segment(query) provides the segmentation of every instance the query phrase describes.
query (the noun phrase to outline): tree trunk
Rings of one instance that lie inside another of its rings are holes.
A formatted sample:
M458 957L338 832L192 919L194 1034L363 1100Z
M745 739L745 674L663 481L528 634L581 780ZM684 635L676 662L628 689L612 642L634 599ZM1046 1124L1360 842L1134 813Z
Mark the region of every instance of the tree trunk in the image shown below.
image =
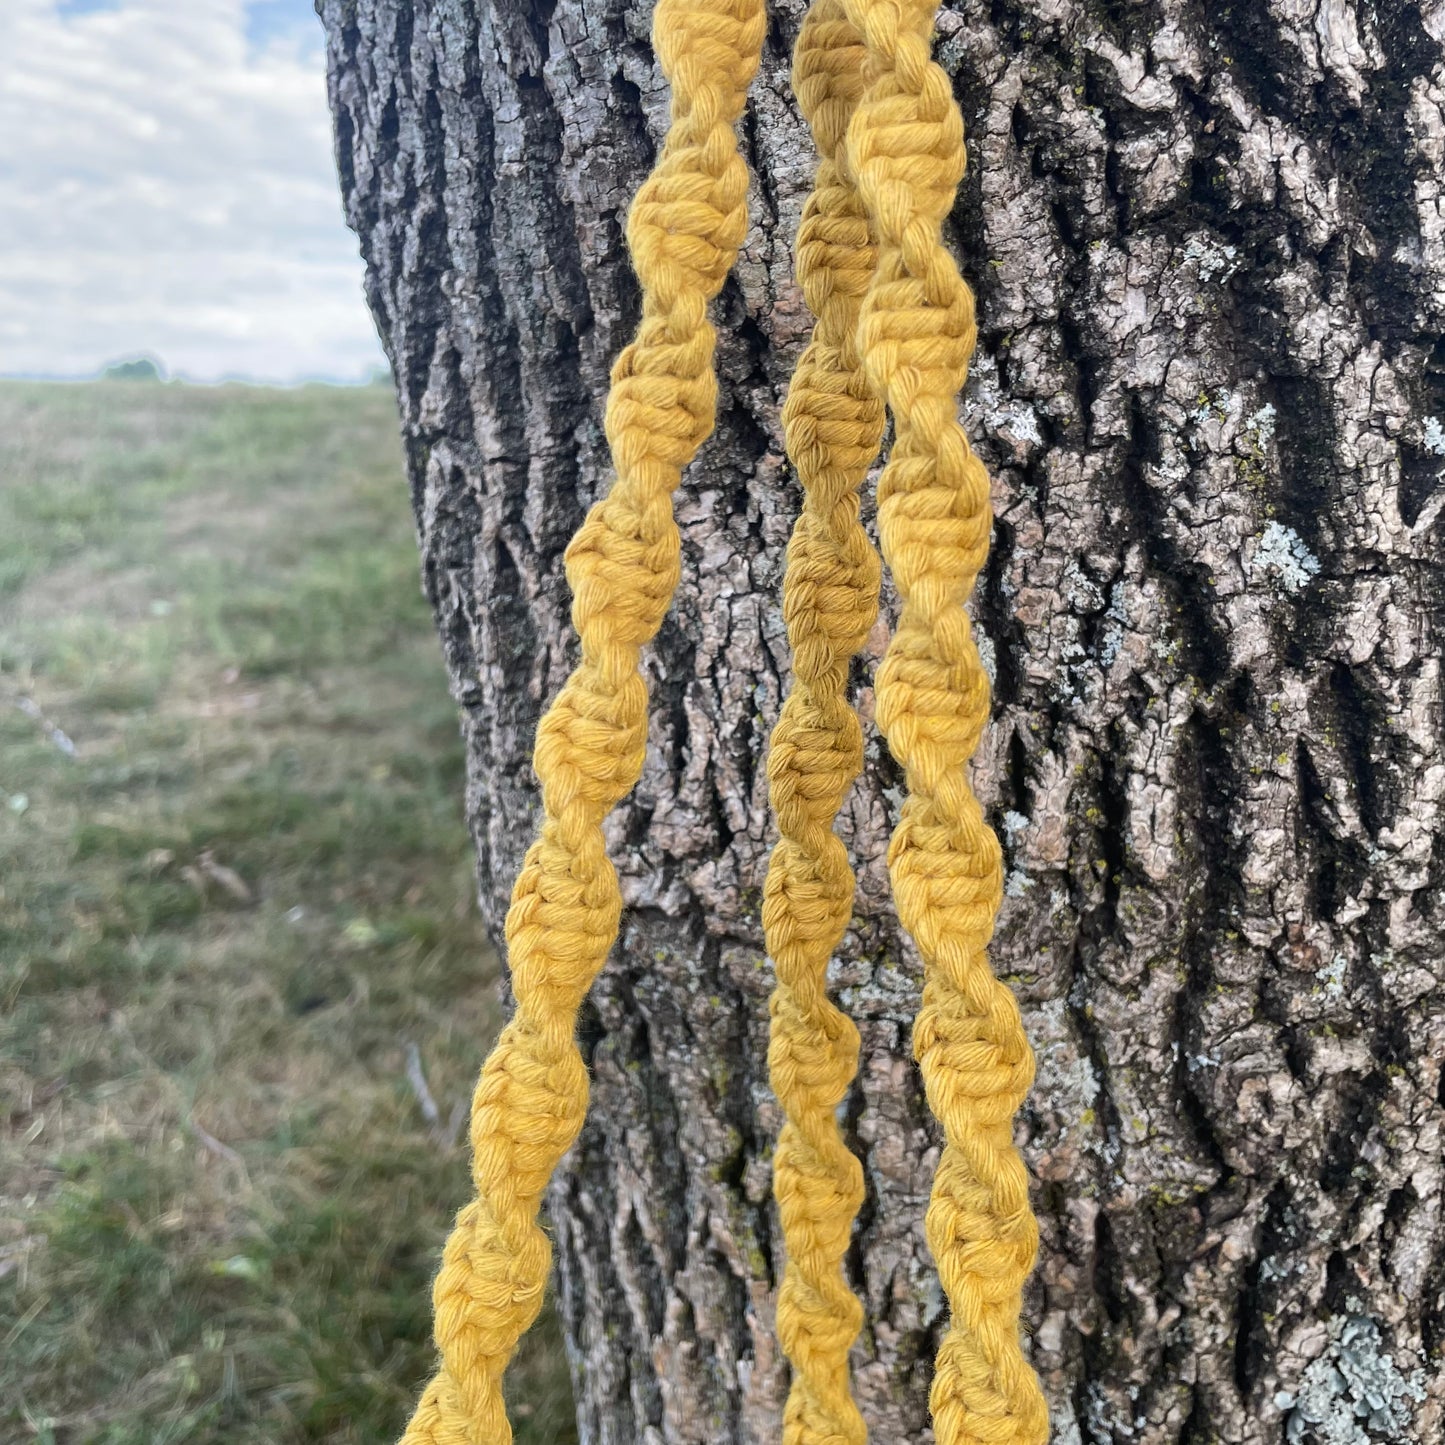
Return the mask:
M1040 1071L1017 1132L1035 1177L1044 1248L1026 1300L1033 1349L1063 1442L1438 1442L1445 1410L1441 1059L1445 1046L1441 519L1445 460L1445 4L1440 0L957 0L939 19L938 58L954 76L972 144L951 238L979 297L981 334L965 421L994 478L995 544L974 608L995 680L994 716L974 772L1012 870L992 959L1022 1000ZM768 990L758 899L771 835L762 760L788 677L779 580L797 494L781 449L779 403L810 323L791 273L791 247L813 160L786 78L800 0L781 0L742 135L756 177L745 254L719 305L721 391L717 430L678 497L685 581L648 664L654 710L645 776L609 831L628 906L621 939L583 1021L594 1086L589 1126L549 1199L584 1442L774 1442L786 1383L771 1316L780 1260L768 1165L780 1118L764 1080ZM321 0L346 211L364 249L369 299L395 371L425 574L466 730L482 907L496 929L537 812L529 756L535 720L574 658L561 549L610 474L600 422L608 368L639 313L622 239L625 210L660 141L668 98L649 46L647 7L591 0ZM892 915L883 860L900 780L876 736L840 826L861 872L856 918L832 977L864 1040L846 1127L869 1184L849 1269L869 1316L854 1358L856 1392L877 1441L927 1439L927 1386L942 1304L921 1228L937 1147L908 1045L919 968ZM855 672L865 720L884 624Z

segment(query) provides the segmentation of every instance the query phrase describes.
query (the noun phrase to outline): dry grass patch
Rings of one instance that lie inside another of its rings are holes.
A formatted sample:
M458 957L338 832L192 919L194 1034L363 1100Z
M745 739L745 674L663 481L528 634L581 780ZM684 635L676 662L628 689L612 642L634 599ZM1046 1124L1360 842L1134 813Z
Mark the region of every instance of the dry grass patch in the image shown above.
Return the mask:
M417 577L390 397L380 390L268 392L115 384L65 388L5 384L0 399L0 1439L117 1444L391 1441L431 1360L429 1280L452 1213L468 1192L466 1150L452 1132L496 1025L496 963L474 914L457 724ZM517 1367L518 1442L574 1440L560 1344L544 1331ZM428 1120L414 1080L418 1067L441 1117Z

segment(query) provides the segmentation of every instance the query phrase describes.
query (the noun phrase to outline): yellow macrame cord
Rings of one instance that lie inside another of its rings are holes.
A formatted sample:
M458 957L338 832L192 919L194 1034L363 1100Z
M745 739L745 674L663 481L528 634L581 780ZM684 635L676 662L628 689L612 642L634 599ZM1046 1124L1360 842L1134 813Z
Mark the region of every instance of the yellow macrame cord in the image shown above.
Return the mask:
M842 1263L863 1193L862 1168L841 1137L835 1114L856 1072L859 1032L826 996L825 971L850 919L855 880L833 820L864 759L861 725L846 696L850 658L860 649L877 615L880 562L859 520L859 489L880 447L885 411L860 363L856 337L860 308L877 260L866 214L841 150L848 124L863 93L863 47L839 0L816 0L804 21L793 59L796 98L813 131L820 162L798 235L796 275L818 323L794 373L783 415L787 448L803 489L804 503L789 546L782 604L794 660L792 686L772 738L768 768L780 839L770 859L761 918L777 981L771 1004L770 1079L786 1116L774 1157L774 1184L787 1260L776 1303L779 1340L794 1370L782 1431L785 1445L862 1445L867 1432L849 1389L848 1353L862 1323L863 1307L844 1282Z
M770 1078L785 1115L773 1166L786 1261L777 1304L778 1335L794 1371L784 1418L784 1445L864 1445L868 1433L849 1389L848 1356L864 1314L842 1271L864 1181L836 1120L857 1068L858 1029L826 996L826 969L850 918L855 879L833 822L862 762L862 728L847 700L848 667L877 617L880 562L859 520L859 493L891 409L896 441L879 483L879 535L903 608L876 682L878 723L906 774L908 794L888 855L898 913L926 967L913 1045L945 1142L925 1223L951 1312L930 1397L937 1445L1045 1445L1048 1411L1019 1339L1020 1296L1038 1248L1025 1167L1012 1142L1012 1120L1032 1081L1033 1061L1013 994L993 977L985 954L1002 894L1000 849L966 777L989 714L989 692L965 605L986 557L991 523L988 478L958 423L957 403L976 341L973 298L941 240L965 161L962 121L946 75L930 58L934 0L813 0L794 54L794 84L820 159L798 237L798 278L817 323L791 383L783 424L805 501L788 550L783 609L793 652L793 684L772 740L768 771L780 837L767 874L762 921L777 980L771 1003ZM633 203L627 235L643 294L643 320L613 370L606 419L617 479L569 545L566 561L582 660L539 725L535 756L544 820L515 887L506 929L516 1011L481 1072L470 1124L477 1197L460 1212L433 1290L441 1365L424 1392L401 1445L510 1445L501 1376L541 1306L552 1255L537 1218L544 1188L584 1122L589 1080L574 1038L577 1011L616 938L622 904L601 823L641 775L648 703L639 654L659 628L679 579L679 542L670 497L715 420L714 331L706 316L746 233L747 174L733 134L765 35L762 0L658 0L653 43L673 89L672 120L658 164Z
M926 1219L927 1236L952 1313L937 1359L930 1399L937 1445L1042 1445L1048 1438L1048 1413L1036 1375L1023 1357L1019 1329L1022 1288L1036 1258L1038 1237L1023 1160L1012 1142L1013 1117L1033 1080L1033 1058L1013 994L992 973L985 954L1002 896L1001 849L968 782L967 768L989 718L989 687L964 606L987 555L992 520L987 472L969 447L956 410L976 340L973 297L940 237L966 163L962 121L947 74L930 59L935 0L844 0L846 13L866 42L871 83L849 126L846 151L879 248L877 271L863 304L859 336L864 368L892 412L896 437L877 492L882 551L902 598L902 612L876 679L877 722L906 773L908 795L888 855L898 918L919 946L926 974L913 1042L931 1108L946 1138Z
M861 728L846 700L847 668L877 614L878 562L858 520L858 490L881 439L883 397L895 415L896 443L879 483L879 532L904 608L876 684L879 723L906 772L909 794L889 855L899 917L924 956L925 984L914 1048L946 1140L926 1225L952 1311L930 1396L938 1445L1043 1445L1048 1411L1019 1343L1020 1294L1038 1248L1025 1168L1012 1143L1012 1119L1032 1080L1033 1060L1012 994L992 976L985 954L1002 894L1000 849L967 782L967 769L989 715L989 690L964 605L986 556L991 520L987 477L957 422L957 402L975 342L973 298L940 239L965 163L962 122L945 73L931 61L932 0L815 0L794 51L794 88L817 141L820 167L798 236L797 276L818 323L794 375L784 416L787 445L805 495L784 578L784 611L794 652L793 685L774 735L768 769L781 839L769 863L763 922L778 981L772 1000L770 1076L785 1113L773 1170L787 1259L778 1299L778 1333L794 1373L784 1419L784 1445L862 1445L867 1433L848 1386L847 1356L863 1317L841 1269L862 1192L861 1168L844 1143L835 1116L856 1071L858 1031L826 996L826 965L847 927L855 882L833 820L862 762Z
M734 131L759 60L766 22L761 0L659 0L652 25L656 52L672 87L671 122L658 163L631 207L627 234L644 301L639 329L613 369L605 423L617 476L607 496L592 508L565 556L582 659L539 725L534 762L542 787L543 821L514 889L505 929L516 1010L484 1066L472 1103L471 1137L476 1198L459 1213L434 1286L435 1334L442 1359L406 1430L402 1445L509 1445L512 1435L502 1396L502 1374L521 1336L540 1312L551 1261L550 1243L536 1220L545 1186L584 1122L588 1076L574 1038L578 1008L616 939L621 907L619 885L605 848L601 822L641 775L647 732L647 690L639 669L640 651L657 633L679 579L679 540L670 500L684 469L715 424L714 332L706 311L733 265L746 230L748 175Z

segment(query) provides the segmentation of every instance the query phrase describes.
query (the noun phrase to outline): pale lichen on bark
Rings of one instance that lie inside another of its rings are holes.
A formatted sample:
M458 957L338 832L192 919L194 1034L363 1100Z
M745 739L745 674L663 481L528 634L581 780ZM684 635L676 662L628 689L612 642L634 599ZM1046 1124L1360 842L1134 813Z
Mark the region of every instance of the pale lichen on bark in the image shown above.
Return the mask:
M1033 1171L1045 1245L1026 1311L1061 1442L1422 1442L1439 1438L1445 1409L1441 1137L1445 994L1440 514L1445 505L1445 5L1324 0L956 0L940 16L937 56L955 78L971 151L951 238L980 299L981 337L965 420L994 477L995 545L975 606L995 683L995 714L974 774L1009 854L1009 884L993 958L1023 1000L1040 1074L1018 1132ZM594 1079L593 1119L551 1201L584 1440L613 1444L772 1440L785 1383L770 1319L779 1262L767 1163L779 1120L764 1079L768 970L756 911L769 837L762 758L788 675L777 587L796 494L781 449L778 406L808 326L789 255L812 164L785 72L801 5L779 4L742 138L755 174L750 237L721 303L719 430L679 496L685 582L649 666L655 708L645 777L609 833L631 909L583 1032ZM466 731L482 907L495 928L534 816L530 731L572 657L559 553L608 473L600 420L607 370L638 312L620 237L629 198L656 151L668 100L648 44L649 13L608 0L323 0L344 200L368 262L368 294L395 369L425 573ZM899 783L876 738L840 826L861 869L856 917L833 977L865 1040L847 1125L869 1180L850 1268L870 1319L855 1356L857 1390L876 1439L924 1439L930 1358L942 1310L920 1225L936 1149L908 1049L918 969L890 914L884 856ZM885 623L855 673L864 717Z

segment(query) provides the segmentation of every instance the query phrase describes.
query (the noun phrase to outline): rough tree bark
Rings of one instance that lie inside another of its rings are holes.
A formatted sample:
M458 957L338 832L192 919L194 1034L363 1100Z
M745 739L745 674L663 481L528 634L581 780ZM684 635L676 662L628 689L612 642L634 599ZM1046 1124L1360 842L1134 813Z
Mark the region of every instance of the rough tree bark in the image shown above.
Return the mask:
M971 145L952 238L979 296L982 333L965 419L995 478L996 542L974 611L992 644L995 717L975 770L1012 868L994 958L1022 999L1041 1067L1018 1133L1036 1178L1044 1250L1026 1309L1061 1442L1428 1442L1442 1439L1445 1258L1440 1132L1445 1041L1441 515L1445 500L1445 2L1436 0L952 0L940 18L938 56L955 78ZM721 304L719 427L679 497L686 579L649 666L655 709L645 777L610 831L630 910L583 1033L595 1083L591 1123L549 1202L585 1442L771 1442L786 1382L771 1330L779 1241L769 1197L769 1149L780 1121L763 1080L768 987L757 906L769 835L762 758L787 677L778 581L796 496L780 446L779 405L808 324L789 261L812 158L785 76L801 0L780 0L742 139L756 176L746 254ZM561 548L609 473L599 420L608 367L638 313L621 237L626 204L654 155L668 100L648 44L649 7L598 0L322 0L344 201L367 260L368 296L395 370L426 581L465 724L482 908L495 928L535 816L528 755L536 716L572 660ZM908 1050L918 971L890 911L883 859L899 779L876 740L841 827L862 871L855 921L833 978L865 1041L846 1124L869 1180L850 1270L869 1310L855 1384L878 1441L925 1440L927 1379L941 1305L920 1227L936 1147ZM855 676L864 714L885 624Z

